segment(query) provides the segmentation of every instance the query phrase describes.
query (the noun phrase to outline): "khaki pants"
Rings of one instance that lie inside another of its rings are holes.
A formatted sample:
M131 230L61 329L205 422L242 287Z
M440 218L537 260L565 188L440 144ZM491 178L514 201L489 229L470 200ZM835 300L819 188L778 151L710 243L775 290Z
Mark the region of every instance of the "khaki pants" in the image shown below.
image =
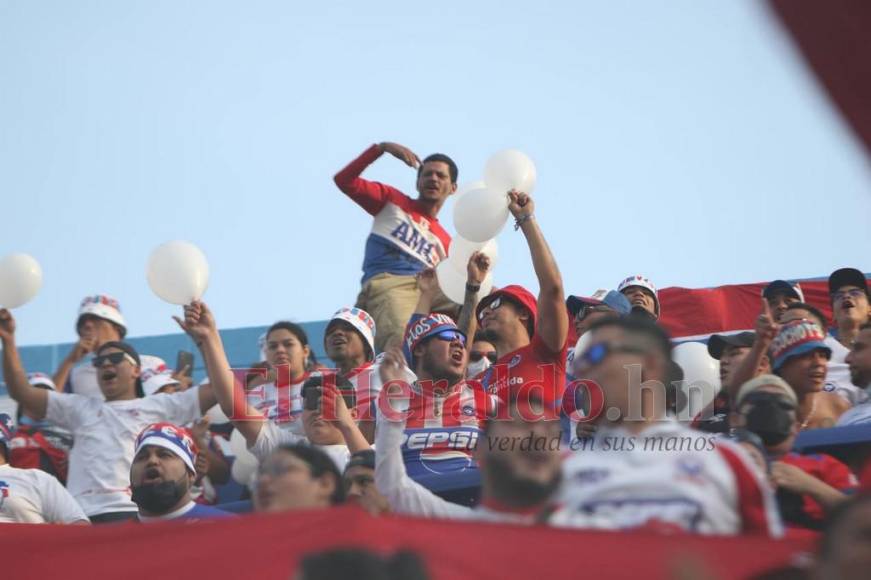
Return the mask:
M376 351L381 352L395 341L401 346L406 326L418 302L419 294L415 277L411 275L398 275L383 273L370 278L364 285L358 297L356 306L366 311L373 317L376 327L375 341ZM431 310L448 314L456 319L460 306L450 300L439 291Z

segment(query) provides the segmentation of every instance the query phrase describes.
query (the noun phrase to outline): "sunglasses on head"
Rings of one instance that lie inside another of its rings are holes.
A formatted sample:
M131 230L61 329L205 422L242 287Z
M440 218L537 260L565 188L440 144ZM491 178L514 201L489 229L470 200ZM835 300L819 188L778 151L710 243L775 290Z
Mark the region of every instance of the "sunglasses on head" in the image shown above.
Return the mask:
M114 352L108 354L96 356L92 362L94 367L100 367L104 365L106 361L113 365L117 365L126 360L136 367L136 361L128 354L124 352Z
M466 337L462 333L456 330L443 330L431 336L431 338L435 338L442 341L449 342L453 342L454 340L458 340L465 347Z
M609 355L617 353L626 353L643 354L647 351L639 347L628 345L619 345L602 342L590 346L580 357L576 362L577 367L583 369L587 369L602 363Z
M494 351L487 352L475 351L471 351L469 355L470 362L477 362L486 357L491 363L495 363L498 359L497 353Z

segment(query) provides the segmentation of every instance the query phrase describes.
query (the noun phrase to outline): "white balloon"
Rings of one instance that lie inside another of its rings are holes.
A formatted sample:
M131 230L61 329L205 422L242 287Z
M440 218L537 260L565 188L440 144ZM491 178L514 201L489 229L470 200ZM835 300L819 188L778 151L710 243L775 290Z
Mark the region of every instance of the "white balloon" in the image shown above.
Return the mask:
M577 378L575 367L581 356L588 347L589 345L591 334L590 332L586 332L579 337L573 350L569 356L567 371Z
M255 458L250 458L244 457L235 457L231 470L231 475L236 482L244 486L249 486L257 471L259 464Z
M0 262L0 307L10 308L16 308L25 304L34 298L42 286L42 270L38 262L32 257L26 254L17 253L5 256Z
M472 242L460 236L456 236L451 240L449 257L453 266L465 274L468 262L472 254L477 251L481 251L490 258L490 272L492 272L498 259L498 246L494 238L485 242Z
M498 192L492 189L486 188L469 191L459 198L454 206L454 224L459 235L472 242L485 242L495 237L502 229L509 218L508 198L505 192Z
M465 184L460 185L454 195L455 202L461 196L466 193L473 190L486 188L486 185L483 179L473 181L464 183Z
M672 360L680 365L684 373L684 380L682 388L687 398L687 406L680 415L680 419L689 419L696 416L700 412L712 401L720 389L719 368L719 362L708 354L707 346L701 342L689 341L675 346L672 353Z
M489 158L485 166L484 175L484 180L488 188L501 192L506 192L513 189L529 194L534 188L536 183L536 169L534 164L528 156L519 150L507 149L496 153Z
M171 241L157 247L149 258L147 266L147 280L153 292L161 299L172 304L184 305L202 297L208 285L209 267L205 256L199 248L190 242L182 241Z
M438 283L441 290L449 299L458 304L463 304L465 296L465 287L467 280L465 265L460 272L452 262L452 258L449 258L440 262L436 268L436 274ZM479 296L485 296L489 294L493 284L491 271L485 278L478 293Z

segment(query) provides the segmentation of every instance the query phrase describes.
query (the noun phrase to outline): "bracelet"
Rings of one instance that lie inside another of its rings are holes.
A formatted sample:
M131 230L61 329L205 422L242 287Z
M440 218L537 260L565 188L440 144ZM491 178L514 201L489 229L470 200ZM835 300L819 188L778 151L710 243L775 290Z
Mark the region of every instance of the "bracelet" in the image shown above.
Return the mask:
M515 231L519 230L522 225L534 217L532 213L521 216L522 217L516 218L514 226Z
M465 287L467 292L476 293L480 290L481 287L480 284L474 284L466 283Z

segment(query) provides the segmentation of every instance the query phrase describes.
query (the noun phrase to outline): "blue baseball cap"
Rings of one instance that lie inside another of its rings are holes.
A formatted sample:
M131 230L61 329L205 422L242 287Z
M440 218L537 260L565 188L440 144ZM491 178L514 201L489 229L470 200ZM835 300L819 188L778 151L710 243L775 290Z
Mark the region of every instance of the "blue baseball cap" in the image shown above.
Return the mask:
M566 301L567 307L574 317L583 306L590 306L603 305L613 310L618 314L622 316L628 315L631 311L631 305L627 298L621 293L614 290L597 290L591 297L569 296Z

